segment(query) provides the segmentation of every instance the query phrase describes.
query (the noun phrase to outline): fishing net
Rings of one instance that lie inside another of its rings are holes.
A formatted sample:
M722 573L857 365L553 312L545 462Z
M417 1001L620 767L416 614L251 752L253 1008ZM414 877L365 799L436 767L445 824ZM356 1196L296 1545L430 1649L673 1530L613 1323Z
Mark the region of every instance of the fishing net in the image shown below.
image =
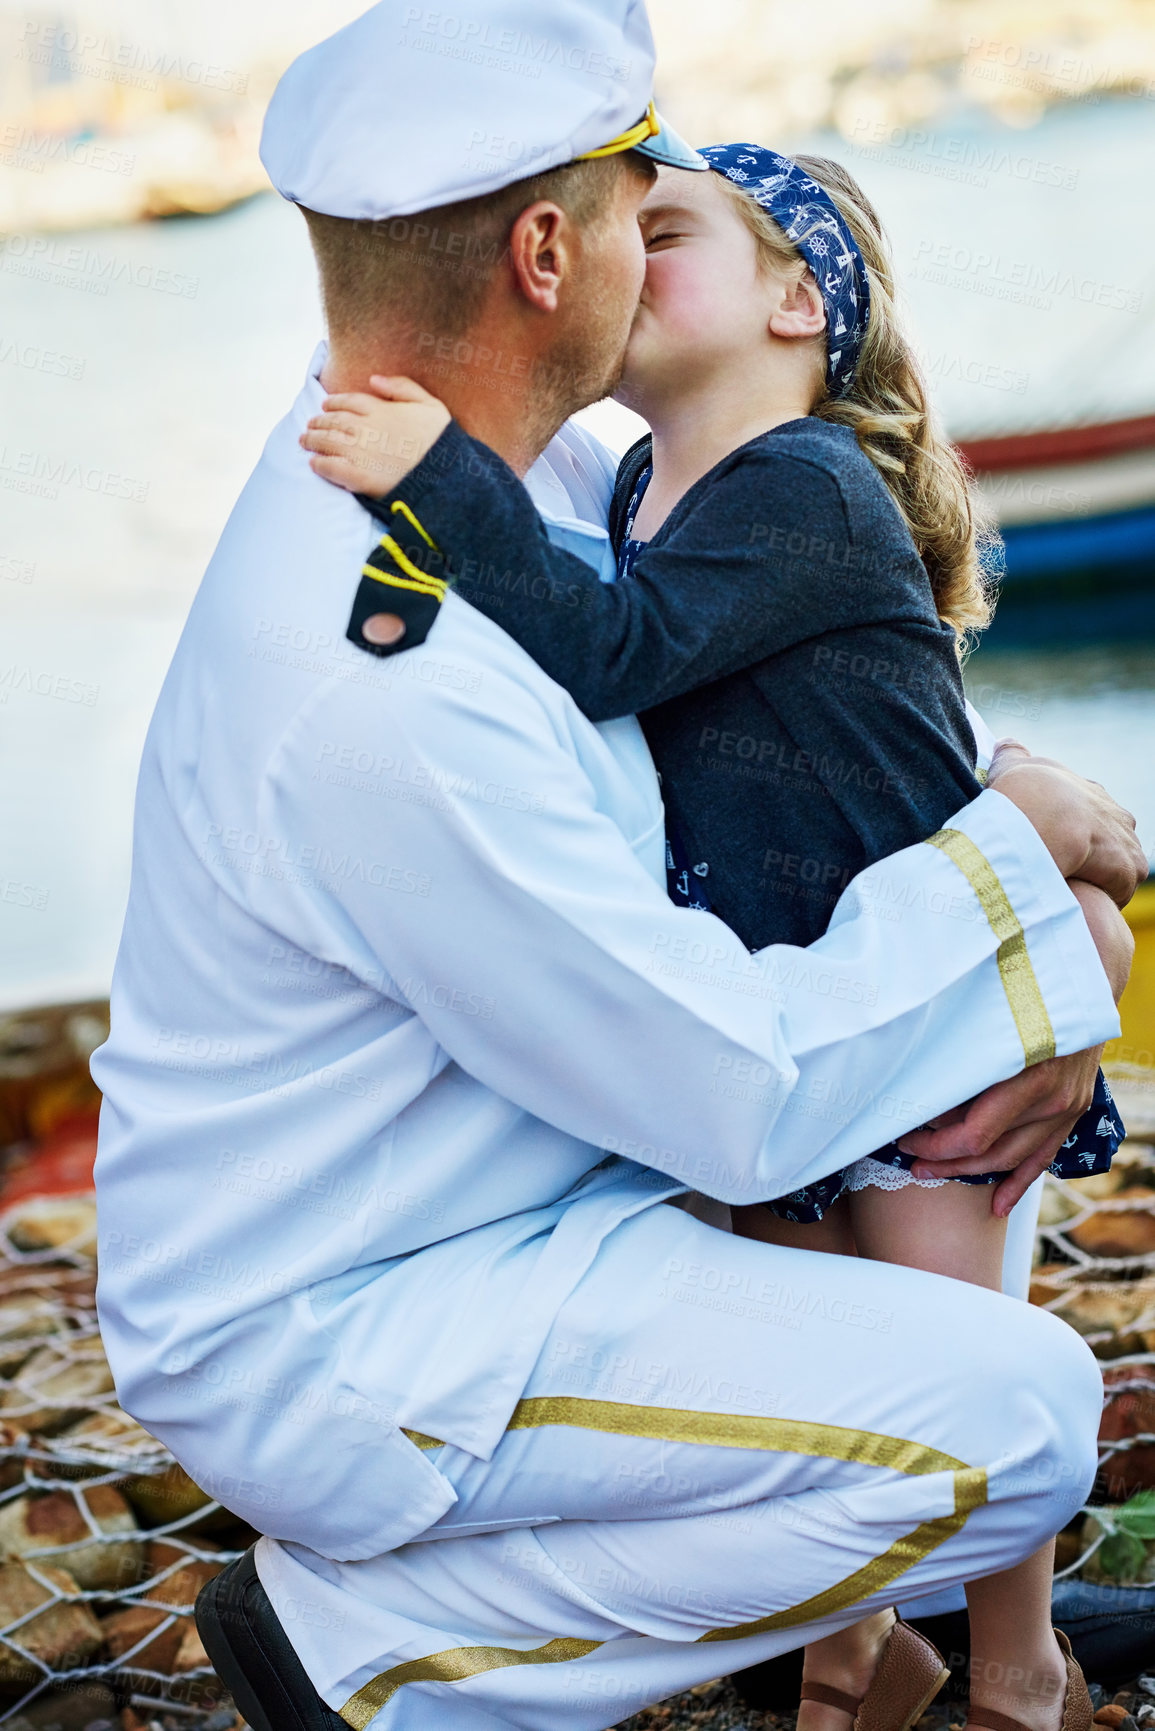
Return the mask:
M0 1298L0 1724L8 1731L126 1731L127 1727L230 1731L242 1724L207 1661L191 1615L199 1588L257 1536L193 1483L163 1446L118 1407L95 1310L96 1218L90 1187L97 1098L87 1075L87 1055L104 1035L106 1006L86 1005L0 1024ZM1059 1541L1059 1577L1148 1588L1155 1609L1155 1544L1127 1530L1126 1510L1155 1485L1155 1080L1112 1081L1130 1134L1109 1175L1066 1183L1046 1180L1031 1298L1080 1332L1103 1363L1105 1392L1098 1482L1090 1503Z
M1112 1088L1129 1132L1109 1173L1065 1182L1046 1179L1030 1298L1078 1331L1104 1366L1104 1411L1100 1429L1099 1473L1092 1499L1077 1522L1059 1538L1057 1576L1146 1591L1155 1613L1155 1076L1133 1068L1112 1074Z
M96 1217L90 1179L98 1099L87 1075L87 1055L106 1033L106 1005L83 1005L0 1023L0 1132L6 1145L0 1201L0 1723L10 1731L60 1731L176 1725L223 1731L241 1723L206 1659L191 1613L200 1586L248 1546L256 1534L191 1482L166 1449L118 1406L95 1315Z
M253 1534L194 1486L165 1449L117 1406L95 1312L94 1205L79 1199L68 1204L70 1236L59 1244L29 1249L29 1210L0 1220L0 1614L0 1724L52 1724L56 1693L65 1686L71 1709L127 1705L185 1723L203 1725L223 1700L191 1618L199 1587L249 1544ZM64 1205L50 1212L60 1223ZM50 1714L32 1713L39 1702Z

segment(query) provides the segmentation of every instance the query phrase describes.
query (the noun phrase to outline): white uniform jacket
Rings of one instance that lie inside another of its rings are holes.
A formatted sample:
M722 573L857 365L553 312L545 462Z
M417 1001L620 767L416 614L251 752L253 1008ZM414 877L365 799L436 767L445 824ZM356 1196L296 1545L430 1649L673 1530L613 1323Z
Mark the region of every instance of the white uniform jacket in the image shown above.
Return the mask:
M112 1034L92 1062L105 1097L96 1175L100 1233L99 1316L121 1401L205 1487L264 1532L341 1560L371 1557L422 1533L456 1498L408 1430L490 1457L559 1307L617 1221L691 1187L729 1203L781 1194L847 1163L1049 1051L1075 1052L1118 1032L1117 1014L1079 909L1025 818L995 791L983 793L939 838L886 860L847 887L828 933L806 951L778 945L753 957L714 915L673 908L664 892L662 811L655 773L634 719L597 728L505 633L450 592L425 645L381 661L343 638L359 570L379 531L353 496L313 475L297 436L323 399L321 343L295 405L273 432L227 523L195 600L151 722L138 785L131 893L112 991ZM614 465L594 440L567 427L535 468L531 484L557 535L613 570L603 523Z

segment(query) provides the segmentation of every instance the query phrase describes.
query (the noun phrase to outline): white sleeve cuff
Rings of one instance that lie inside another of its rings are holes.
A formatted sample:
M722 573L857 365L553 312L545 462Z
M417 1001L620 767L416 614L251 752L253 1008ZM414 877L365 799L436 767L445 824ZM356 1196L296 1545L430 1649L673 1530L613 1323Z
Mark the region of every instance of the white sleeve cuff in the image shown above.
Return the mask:
M1030 1063L1052 1054L1065 1056L1118 1036L1121 1026L1110 988L1081 909L1033 826L1011 801L991 788L948 822L945 832L959 832L970 840L990 871L984 874L963 844L948 852L969 878L1000 941L998 967Z
M997 743L994 733L968 699L966 703L966 713L976 742L976 771L984 784L996 749Z

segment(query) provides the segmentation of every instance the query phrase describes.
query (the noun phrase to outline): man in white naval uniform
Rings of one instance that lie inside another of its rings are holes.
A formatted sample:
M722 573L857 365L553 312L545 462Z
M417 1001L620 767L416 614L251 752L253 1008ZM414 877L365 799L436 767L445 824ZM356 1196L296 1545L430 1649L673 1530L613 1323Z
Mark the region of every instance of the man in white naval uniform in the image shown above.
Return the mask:
M426 642L379 660L345 640L351 584L379 533L354 497L314 477L296 441L349 352L323 343L226 523L159 698L141 765L131 895L113 989L112 1035L92 1064L105 1096L97 1171L100 1321L121 1401L205 1487L267 1536L201 1600L201 1633L253 1728L610 1725L647 1700L781 1651L875 1609L1020 1560L1078 1509L1093 1471L1100 1382L1090 1353L1062 1323L1001 1296L899 1268L777 1249L723 1233L667 1203L691 1189L728 1203L776 1195L821 1176L1024 1069L1024 1026L1045 1027L1060 1058L1118 1031L1111 989L1065 877L1077 870L1125 895L1139 868L1126 820L1105 796L1059 771L1020 764L951 822L948 847L912 847L849 887L819 943L749 955L719 919L666 901L661 799L635 722L595 727L501 630L450 592ZM571 0L555 10L568 49L539 84L503 69L542 8L510 0L474 17L470 53L435 57L440 36L380 5L289 68L266 121L265 160L285 196L333 216L388 218L509 185L521 171L470 168L466 133L517 121L537 171L639 133L653 62L644 12L627 0ZM552 533L603 562L610 462L570 427L527 477ZM624 173L602 218L604 281L639 249ZM579 228L554 202L551 246ZM662 130L646 146L677 161L679 142ZM633 305L621 287L619 349Z

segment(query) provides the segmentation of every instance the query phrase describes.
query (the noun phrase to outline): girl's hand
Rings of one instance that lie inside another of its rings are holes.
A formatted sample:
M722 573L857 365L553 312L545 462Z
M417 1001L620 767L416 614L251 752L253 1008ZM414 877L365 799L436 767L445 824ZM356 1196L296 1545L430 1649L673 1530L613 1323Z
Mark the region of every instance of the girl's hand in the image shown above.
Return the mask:
M324 399L324 413L312 417L300 439L301 446L314 453L309 464L319 476L347 489L380 498L391 492L428 452L453 417L443 403L409 378L371 375L370 382L376 395L365 392L338 393Z

